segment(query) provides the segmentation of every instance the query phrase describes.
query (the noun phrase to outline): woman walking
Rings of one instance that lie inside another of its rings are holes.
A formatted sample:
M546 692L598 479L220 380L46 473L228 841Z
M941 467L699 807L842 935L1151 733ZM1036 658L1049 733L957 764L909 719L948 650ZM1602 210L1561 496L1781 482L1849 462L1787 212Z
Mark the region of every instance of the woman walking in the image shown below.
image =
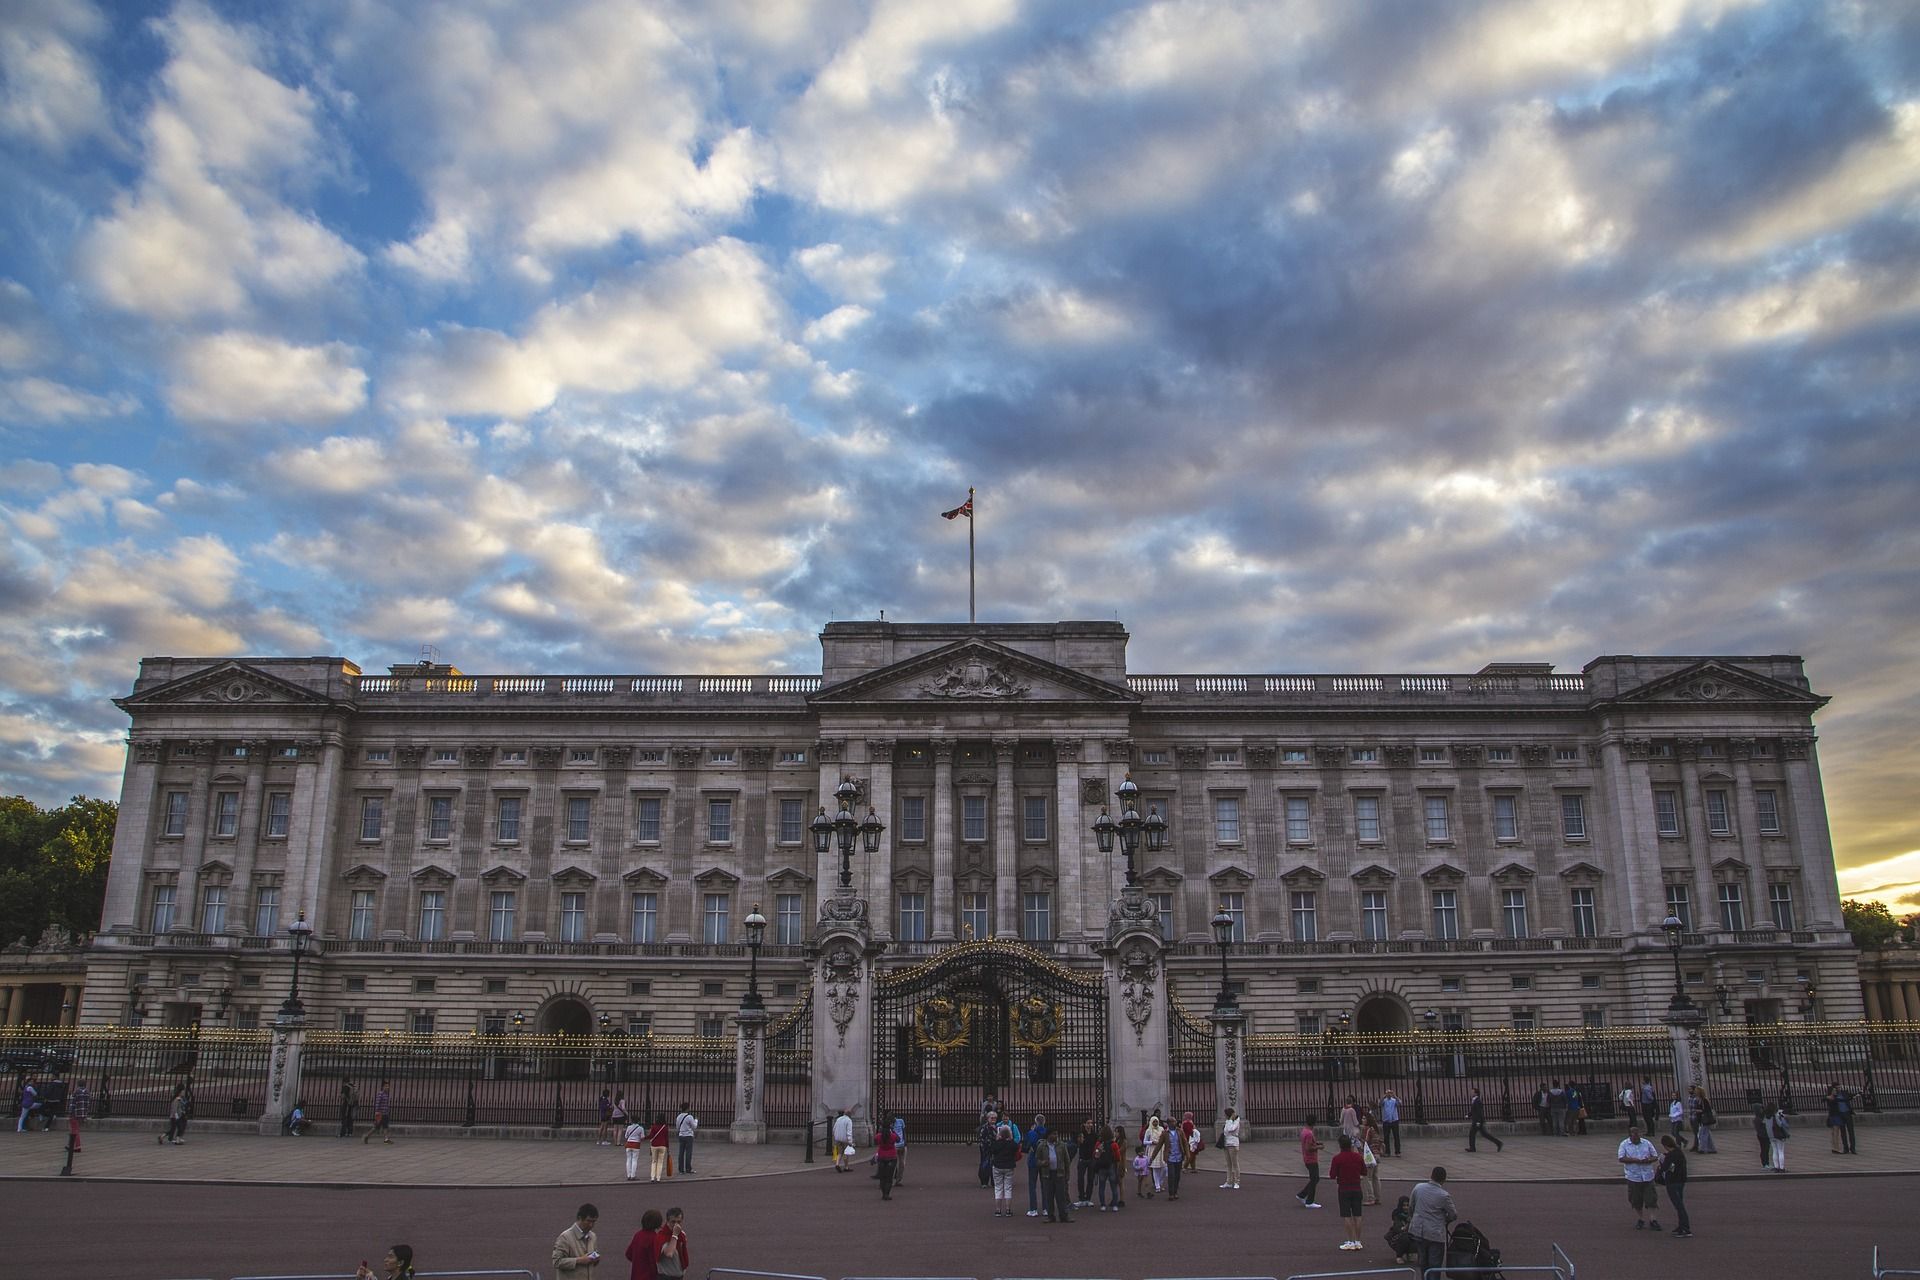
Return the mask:
M1717 1152L1713 1134L1713 1127L1718 1120L1708 1094L1704 1087L1695 1085L1693 1089L1693 1125L1694 1135L1693 1150L1699 1153L1712 1154Z
M1224 1121L1221 1129L1220 1142L1226 1165L1226 1180L1221 1185L1222 1189L1240 1189L1238 1160L1243 1124L1234 1107L1226 1107L1224 1114Z
M1145 1135L1145 1142L1147 1149L1150 1182L1145 1197L1150 1199L1167 1184L1167 1160L1169 1145L1167 1131L1161 1124L1157 1113L1150 1117Z
M882 1201L890 1201L896 1173L899 1154L898 1140L893 1116L887 1113L876 1133L876 1144L875 1157Z

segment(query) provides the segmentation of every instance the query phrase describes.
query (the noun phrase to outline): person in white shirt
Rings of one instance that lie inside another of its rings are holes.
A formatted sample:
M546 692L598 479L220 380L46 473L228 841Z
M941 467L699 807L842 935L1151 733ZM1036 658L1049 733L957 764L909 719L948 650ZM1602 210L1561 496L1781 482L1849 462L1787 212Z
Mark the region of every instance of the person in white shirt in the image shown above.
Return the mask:
M1221 1189L1240 1189L1238 1157L1243 1127L1243 1122L1233 1107L1227 1107L1224 1113L1224 1120L1220 1128L1220 1144L1224 1153L1227 1180L1221 1184Z
M1672 1136L1679 1140L1684 1140L1686 1136L1686 1105L1680 1094L1676 1092L1672 1097L1668 1110L1668 1118Z
M1629 1127L1628 1137L1618 1145L1617 1158L1625 1173L1629 1202L1636 1212L1636 1229L1663 1230L1656 1216L1658 1209L1658 1195L1654 1178L1659 1159L1658 1148L1642 1136L1638 1124Z
M854 1127L852 1119L845 1109L841 1109L832 1123L831 1136L833 1151L834 1165L837 1171L846 1172L848 1167L848 1154L853 1143Z
M691 1112L690 1104L683 1102L682 1108L675 1121L678 1140L678 1153L681 1173L690 1174L694 1172L692 1165L694 1142L699 1124L697 1117Z
M647 1136L645 1127L637 1117L629 1116L622 1135L622 1143L625 1150L625 1176L628 1181L636 1181L641 1151L647 1146Z

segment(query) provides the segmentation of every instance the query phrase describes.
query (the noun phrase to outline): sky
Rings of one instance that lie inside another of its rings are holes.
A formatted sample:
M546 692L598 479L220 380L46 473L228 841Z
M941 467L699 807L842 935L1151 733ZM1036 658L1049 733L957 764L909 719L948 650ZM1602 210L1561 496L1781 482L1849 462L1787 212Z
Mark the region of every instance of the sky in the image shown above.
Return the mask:
M113 706L146 655L336 654L378 672L431 646L468 673L817 672L819 628L833 619L964 620L967 526L938 518L976 486L981 620L1119 619L1131 630L1130 668L1145 672L1464 672L1498 659L1578 667L1602 653L1802 654L1817 692L1822 765L1843 887L1920 908L1920 793L1907 752L1920 734L1920 5L1679 0L1478 3L711 0L669 3L299 0L267 5L0 0L0 788L45 802L117 793L127 722Z

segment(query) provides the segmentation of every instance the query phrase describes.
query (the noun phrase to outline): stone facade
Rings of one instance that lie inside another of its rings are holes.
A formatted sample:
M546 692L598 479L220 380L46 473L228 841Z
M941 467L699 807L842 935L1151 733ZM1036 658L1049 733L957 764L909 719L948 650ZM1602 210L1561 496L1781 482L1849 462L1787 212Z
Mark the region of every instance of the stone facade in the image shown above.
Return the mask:
M316 934L300 980L312 1027L499 1029L520 1012L530 1029L584 1033L598 1024L668 1032L728 1031L748 974L739 921L758 904L771 922L757 971L771 1011L789 1008L815 981L807 944L841 870L838 853L817 854L806 826L847 777L886 827L879 853L851 863L885 967L963 936L1029 936L1071 964L1096 966L1124 863L1098 851L1091 826L1129 772L1170 828L1164 851L1142 852L1138 872L1169 937L1165 981L1193 1008L1209 1003L1219 972L1207 920L1225 902L1242 921L1232 971L1251 1032L1318 1030L1345 1014L1360 1031L1420 1026L1423 1014L1466 1027L1648 1023L1664 1011L1673 973L1656 924L1683 896L1691 927L1682 964L1698 1000L1724 986L1731 1017L1809 1016L1793 992L1815 986L1821 1019L1861 1016L1855 952L1843 928L1811 722L1819 706L1796 657L1600 657L1574 675L1531 664L1495 665L1470 675L1129 675L1126 631L1116 623L931 625L858 622L824 629L822 675L476 676L424 663L369 677L343 658L147 659L123 707L132 722L111 881L80 1020L268 1024L291 979L285 928L303 910Z

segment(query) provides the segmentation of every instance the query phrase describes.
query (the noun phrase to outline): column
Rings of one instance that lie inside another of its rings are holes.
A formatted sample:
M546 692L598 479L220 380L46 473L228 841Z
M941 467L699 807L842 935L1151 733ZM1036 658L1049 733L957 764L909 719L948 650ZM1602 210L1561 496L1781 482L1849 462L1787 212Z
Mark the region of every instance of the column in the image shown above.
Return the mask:
M1216 1143L1225 1123L1225 1110L1231 1106L1242 1118L1242 1142L1246 1141L1252 1133L1244 1118L1246 1108L1243 1096L1244 1060L1243 1037L1246 1017L1237 1006L1215 1006L1208 1017L1215 1030L1216 1114L1212 1123Z
M1906 1008L1905 1021L1920 1021L1920 982L1909 981L1901 984L1905 997Z
M1807 870L1801 878L1804 894L1804 928L1838 931L1842 926L1842 911L1823 790L1813 738L1782 738L1781 742L1793 849L1796 864Z
M770 1016L764 1008L741 1007L734 1016L736 1027L736 1095L733 1121L729 1133L730 1141L736 1144L765 1144L767 1127L764 1122L763 1035Z
M850 896L828 898L823 904L813 952L813 989L812 1114L817 1123L828 1124L843 1107L855 1119L857 1132L870 1129L872 1092L872 990L874 947L865 901Z
M952 771L955 743L950 739L935 739L930 745L934 755L934 785L930 812L933 868L933 917L930 936L934 941L952 941L959 933L955 901L954 864L953 781Z
M1907 1000L1907 984L1895 981L1889 984L1890 1010L1893 1021L1903 1023L1913 1020L1913 1011ZM10 1016L8 1022L15 1021L16 1017ZM15 997L17 1003L19 994L16 990Z
M1167 1038L1169 1006L1164 987L1164 951L1157 920L1138 886L1124 888L1111 913L1106 942L1102 949L1110 1010L1108 1020L1110 1076L1109 1113L1117 1125L1135 1132L1151 1109L1166 1104L1170 1082Z
M1606 858L1606 869L1617 872L1618 899L1602 909L1629 936L1653 927L1667 914L1660 852L1663 846L1658 835L1647 743L1637 739L1630 743L1610 734L1603 744L1603 764L1594 777L1595 790L1605 790L1617 830L1618 852ZM1691 889L1695 902L1696 927L1709 904L1700 901L1697 884ZM1696 869L1690 864L1689 875L1697 882Z
M882 837L881 852L868 860L868 896L876 907L878 932L890 939L894 934L894 923L893 860L897 833L890 830L898 819L894 811L892 770L895 744L892 740L877 739L866 742L868 757L866 801L890 828ZM864 808L855 817L865 822L866 812Z
M1016 938L1020 937L1013 771L1018 740L995 738L992 743L996 766L994 797L994 848L996 911L994 934L999 938Z
M134 739L128 750L108 882L101 919L102 932L121 933L133 931L150 844L152 812L158 788L158 771L166 745L157 739Z
M1080 741L1076 739L1054 739L1053 747L1056 764L1055 803L1053 807L1054 843L1056 851L1058 936L1077 939L1098 936L1102 923L1097 913L1107 896L1083 894L1083 867L1090 824L1080 821L1079 778Z
M322 911L325 900L320 890L328 862L328 844L344 762L344 742L338 733L330 733L322 740L302 742L286 856L285 896L280 907L282 922L290 922L305 908L308 920L322 931L328 926Z
M0 986L0 1026L10 1025L11 1019L12 996L15 989L9 986Z
M26 987L22 985L13 987L10 992L5 1011L4 1024L9 1026L18 1025L23 1022Z
M1877 982L1869 980L1862 983L1866 1020L1871 1023L1878 1023L1884 1020Z
M265 1104L259 1123L259 1132L263 1137L280 1135L286 1117L301 1094L301 1061L305 1027L304 1018L290 1019L283 1016L274 1024Z
M1663 1019L1668 1025L1675 1058L1675 1088L1685 1097L1694 1085L1705 1085L1708 1079L1702 1030L1707 1015L1698 1008L1667 1012Z
M83 990L83 984L68 984L63 987L63 1004L60 1020L60 1026L75 1026L78 1021Z

